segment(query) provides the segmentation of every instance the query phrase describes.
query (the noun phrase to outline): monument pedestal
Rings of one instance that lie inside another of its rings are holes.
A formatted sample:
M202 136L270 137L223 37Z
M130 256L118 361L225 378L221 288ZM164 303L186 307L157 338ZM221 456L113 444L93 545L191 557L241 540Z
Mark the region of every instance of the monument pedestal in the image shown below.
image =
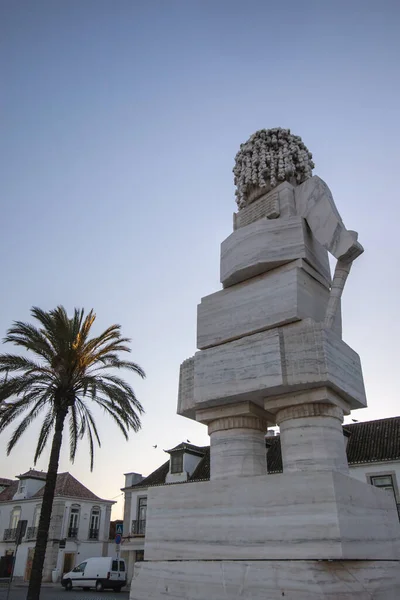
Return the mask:
M145 562L140 564L131 585L131 600L141 600L166 598L176 600L232 600L236 598L273 600L284 597L294 600L309 599L365 599L397 600L400 587L400 526L395 505L389 494L335 471L315 471L253 477L231 477L212 481L150 489L148 497L150 512L146 531Z
M135 577L132 583L130 599L135 600L232 600L238 599L252 600L398 600L400 585L400 569L397 561L273 561L214 561L142 562L135 565Z

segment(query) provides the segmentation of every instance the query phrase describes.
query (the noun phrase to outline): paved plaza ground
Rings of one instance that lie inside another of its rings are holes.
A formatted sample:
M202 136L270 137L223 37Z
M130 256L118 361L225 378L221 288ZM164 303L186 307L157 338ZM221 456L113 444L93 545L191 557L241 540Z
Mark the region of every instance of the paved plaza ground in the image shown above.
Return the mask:
M41 600L128 600L129 594L129 590L116 593L110 590L106 590L102 592L97 592L93 590L89 591L84 591L80 589L74 590L67 592L63 589L61 585L43 585L41 592ZM27 592L27 585L19 584L13 584L10 591L9 600L25 600ZM4 584L0 584L0 600L6 600L7 596L7 586Z

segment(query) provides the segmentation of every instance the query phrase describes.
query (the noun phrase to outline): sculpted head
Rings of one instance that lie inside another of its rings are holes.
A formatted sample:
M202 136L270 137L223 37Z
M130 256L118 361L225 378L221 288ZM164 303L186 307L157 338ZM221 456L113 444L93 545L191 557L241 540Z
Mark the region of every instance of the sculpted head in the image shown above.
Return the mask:
M284 181L287 181L294 185L298 185L311 177L314 166L312 155L299 137L291 134L290 129L275 128L267 130L263 129L256 132L241 146L235 158L235 165L233 169L236 192L236 200L239 210L243 208Z

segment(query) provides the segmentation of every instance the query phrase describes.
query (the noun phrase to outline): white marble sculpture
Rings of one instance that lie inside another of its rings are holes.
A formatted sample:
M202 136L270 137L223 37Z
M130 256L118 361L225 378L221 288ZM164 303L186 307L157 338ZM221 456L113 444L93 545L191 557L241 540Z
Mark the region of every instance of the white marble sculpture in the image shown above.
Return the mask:
M312 174L312 156L299 138L280 128L256 132L240 149L234 167L239 211L234 216L234 231L221 245L220 277L223 289L200 299L197 318L197 353L181 364L177 413L207 425L210 438L210 461L211 481L153 488L148 495L149 522L145 544L145 562L140 564L131 586L131 600L228 600L232 599L272 600L351 599L398 600L400 596L400 528L394 501L384 492L350 478L342 429L343 415L367 405L359 355L342 340L341 297L353 262L363 251L355 233L345 227L327 184ZM280 427L283 473L270 480L266 470L265 433L272 424ZM330 273L328 252L337 259L333 280Z
M312 155L305 146L300 137L291 134L290 129L275 128L267 130L263 129L256 132L245 143L240 145L240 149L235 158L235 165L233 171L235 178L237 204L240 209L251 203L261 194L269 191L283 181L293 182L298 185L310 177L313 168Z

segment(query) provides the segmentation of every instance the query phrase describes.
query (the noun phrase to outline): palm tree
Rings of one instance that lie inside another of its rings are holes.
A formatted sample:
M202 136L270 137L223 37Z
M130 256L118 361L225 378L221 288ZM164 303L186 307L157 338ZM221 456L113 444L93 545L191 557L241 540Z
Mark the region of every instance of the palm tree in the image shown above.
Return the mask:
M69 318L64 307L60 306L48 312L34 306L31 311L37 325L16 321L7 332L4 342L12 343L27 351L27 356L7 354L0 355L0 403L2 407L0 414L0 433L18 417L24 416L11 435L7 448L8 455L31 423L42 412L44 416L34 456L35 464L41 455L51 434L52 438L50 456L38 529L37 539L27 597L28 600L39 600L43 569L65 420L69 420L70 460L74 461L79 440L86 435L89 441L91 470L93 469L94 447L95 441L100 447L100 439L90 406L97 404L112 418L127 440L129 430L138 431L141 426L139 415L143 413L143 409L130 385L120 377L110 373L110 369L129 369L144 378L145 374L138 364L120 359L119 353L130 352L129 339L122 337L120 325L111 325L100 336L89 338L90 331L96 316L92 309L85 317L84 310L75 309L73 317Z

